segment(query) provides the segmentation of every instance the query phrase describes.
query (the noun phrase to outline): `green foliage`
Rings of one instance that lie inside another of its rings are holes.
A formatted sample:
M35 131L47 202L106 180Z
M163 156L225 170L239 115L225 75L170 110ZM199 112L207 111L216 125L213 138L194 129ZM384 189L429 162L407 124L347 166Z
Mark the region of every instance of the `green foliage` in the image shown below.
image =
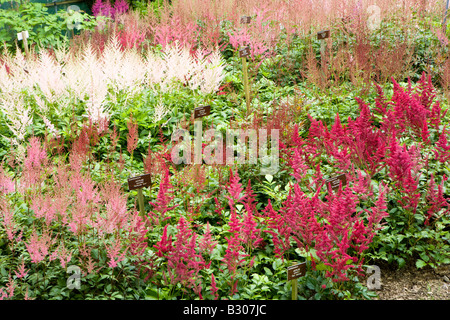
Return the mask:
M17 33L24 31L29 31L28 43L30 47L34 42L39 47L45 48L50 47L58 47L66 44L68 39L75 31L84 30L92 30L97 24L97 20L84 12L69 12L62 10L55 14L49 14L48 9L43 3L29 2L24 2L19 4L13 9L0 11L0 42L4 42L9 49L13 49L17 37ZM6 0L1 1L6 3Z

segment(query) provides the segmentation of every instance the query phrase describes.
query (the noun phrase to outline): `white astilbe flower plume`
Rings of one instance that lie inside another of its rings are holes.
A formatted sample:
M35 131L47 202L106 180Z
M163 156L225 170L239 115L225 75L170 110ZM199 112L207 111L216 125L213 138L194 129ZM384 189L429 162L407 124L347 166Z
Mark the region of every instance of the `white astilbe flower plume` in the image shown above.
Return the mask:
M165 76L166 66L163 59L159 56L153 52L149 50L146 55L145 63L146 73L146 79L147 85L151 86L154 90L154 84L162 82Z
M213 51L208 57L209 63L207 63L204 70L202 70L202 73L204 81L200 83L200 91L204 93L213 93L217 91L219 87L225 76L224 74L225 66L225 62L221 56L219 51Z
M158 122L163 119L166 114L167 114L169 110L167 108L163 103L159 102L155 107L155 111L154 113L153 120L156 122Z
M104 106L104 100L107 94L107 80L105 75L90 43L89 43L85 49L82 58L80 62L85 76L84 80L87 85L87 89L86 91L90 99L87 103L87 115L94 123L98 123L103 119L109 119L109 112Z
M31 109L25 105L23 98L17 93L9 93L7 94L3 94L3 96L0 100L0 109L7 119L6 124L13 134L14 138L12 142L17 145L23 142L25 138L27 131L27 127L32 124L32 120Z
M45 50L41 50L39 54L39 59L30 66L29 75L30 79L34 85L38 86L41 90L46 98L48 102L52 103L56 101L65 91L65 84L62 78L62 68L60 64Z
M121 46L116 36L114 34L105 47L102 56L102 63L100 67L103 69L105 76L109 83L114 84L112 85L117 86L120 76L121 78L121 73L120 73L123 61L125 57L121 49Z
M164 54L164 59L167 65L166 71L165 75L167 79L172 80L177 80L186 83L188 79L192 76L196 67L195 63L189 52L189 49L186 47L181 47L178 41L175 41L173 45L166 47Z

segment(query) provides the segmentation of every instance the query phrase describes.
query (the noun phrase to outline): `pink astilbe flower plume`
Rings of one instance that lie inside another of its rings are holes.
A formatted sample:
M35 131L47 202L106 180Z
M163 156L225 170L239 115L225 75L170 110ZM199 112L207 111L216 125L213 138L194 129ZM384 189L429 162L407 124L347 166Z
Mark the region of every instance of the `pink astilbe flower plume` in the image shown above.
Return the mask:
M5 172L2 166L0 166L0 193L4 194L8 194L15 191L15 185L13 179L10 178Z
M13 241L14 240L14 236L17 232L19 229L19 225L15 223L14 215L14 211L11 207L10 203L9 202L5 197L1 196L0 197L0 212L1 224L3 227L6 233L6 235L9 241Z
M36 230L34 230L29 240L29 242L25 244L27 250L31 258L31 262L36 263L42 262L49 253L49 249L55 240L52 238L50 233L46 230L39 236L36 232Z
M110 260L108 262L108 266L111 268L115 268L119 262L123 261L125 257L126 251L127 253L128 248L124 250L121 254L120 252L122 249L122 245L121 240L120 238L116 238L113 244L109 246L107 245L106 244L107 255Z
M26 277L28 273L27 268L26 270L24 259L22 259L22 261L18 268L15 272L16 277L20 279Z

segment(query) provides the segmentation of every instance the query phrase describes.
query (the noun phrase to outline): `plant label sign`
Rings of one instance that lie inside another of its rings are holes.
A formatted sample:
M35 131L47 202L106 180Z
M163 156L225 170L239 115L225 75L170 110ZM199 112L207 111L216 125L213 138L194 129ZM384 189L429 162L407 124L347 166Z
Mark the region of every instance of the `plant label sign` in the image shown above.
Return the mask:
M297 279L298 278L305 275L306 273L306 262L305 262L290 266L287 269L287 279L288 281Z
M138 176L131 178L128 179L128 182L129 190L141 189L142 188L147 187L151 185L151 179L150 174L143 174L145 175Z
M242 57L246 57L250 55L250 49L248 45L247 47L245 47L239 50L239 55L242 59Z
M330 37L330 30L327 30L323 31L317 33L317 38L318 40L322 40Z
M347 182L346 176L345 174L341 174L341 175L328 179L325 181L328 188L331 184L331 188L334 192L338 191L340 183L341 182L342 182L342 186L345 186Z
M17 33L17 37L20 42L21 39L22 41L24 37L27 38L29 37L29 35L28 31L22 31L24 32Z
M211 106L209 105L205 106L202 106L194 109L194 118L200 118L209 115L211 110Z
M240 20L240 23L243 24L249 24L251 20L251 17L249 16L242 16Z

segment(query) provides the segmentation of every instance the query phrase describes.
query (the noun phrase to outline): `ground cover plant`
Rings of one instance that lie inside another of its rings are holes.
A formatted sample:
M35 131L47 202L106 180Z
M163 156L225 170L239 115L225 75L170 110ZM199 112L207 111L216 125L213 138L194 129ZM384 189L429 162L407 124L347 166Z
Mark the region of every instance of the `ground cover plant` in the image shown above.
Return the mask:
M368 266L387 263L399 269L412 262L418 269L450 264L449 190L450 136L448 107L449 67L447 30L442 31L443 5L430 1L404 1L402 6L391 6L385 1L326 1L325 10L308 1L158 1L152 4L96 1L92 6L93 16L85 21L87 28L63 44L39 39L39 33L29 33L36 46L29 56L5 38L0 63L0 299L291 299L292 283L286 279L286 267L305 261L307 273L298 279L299 299L373 299L377 294L363 280ZM150 185L142 190L145 206L140 208L138 190L128 190L128 178L150 173ZM25 3L13 13L0 15L0 25L12 25L11 14L20 15ZM194 108L210 105L210 115L194 119ZM238 51L249 45L246 74ZM326 180L343 174L346 178L335 188ZM318 41L317 31L328 29L332 37ZM250 137L239 145L238 132L255 133ZM259 157L251 158L252 142L257 140ZM246 103L245 73L248 77L250 103ZM245 14L252 18L248 25L239 20ZM7 30L24 29L19 23ZM197 137L200 120L203 136ZM173 138L182 131L184 139ZM266 170L270 163L276 170Z

